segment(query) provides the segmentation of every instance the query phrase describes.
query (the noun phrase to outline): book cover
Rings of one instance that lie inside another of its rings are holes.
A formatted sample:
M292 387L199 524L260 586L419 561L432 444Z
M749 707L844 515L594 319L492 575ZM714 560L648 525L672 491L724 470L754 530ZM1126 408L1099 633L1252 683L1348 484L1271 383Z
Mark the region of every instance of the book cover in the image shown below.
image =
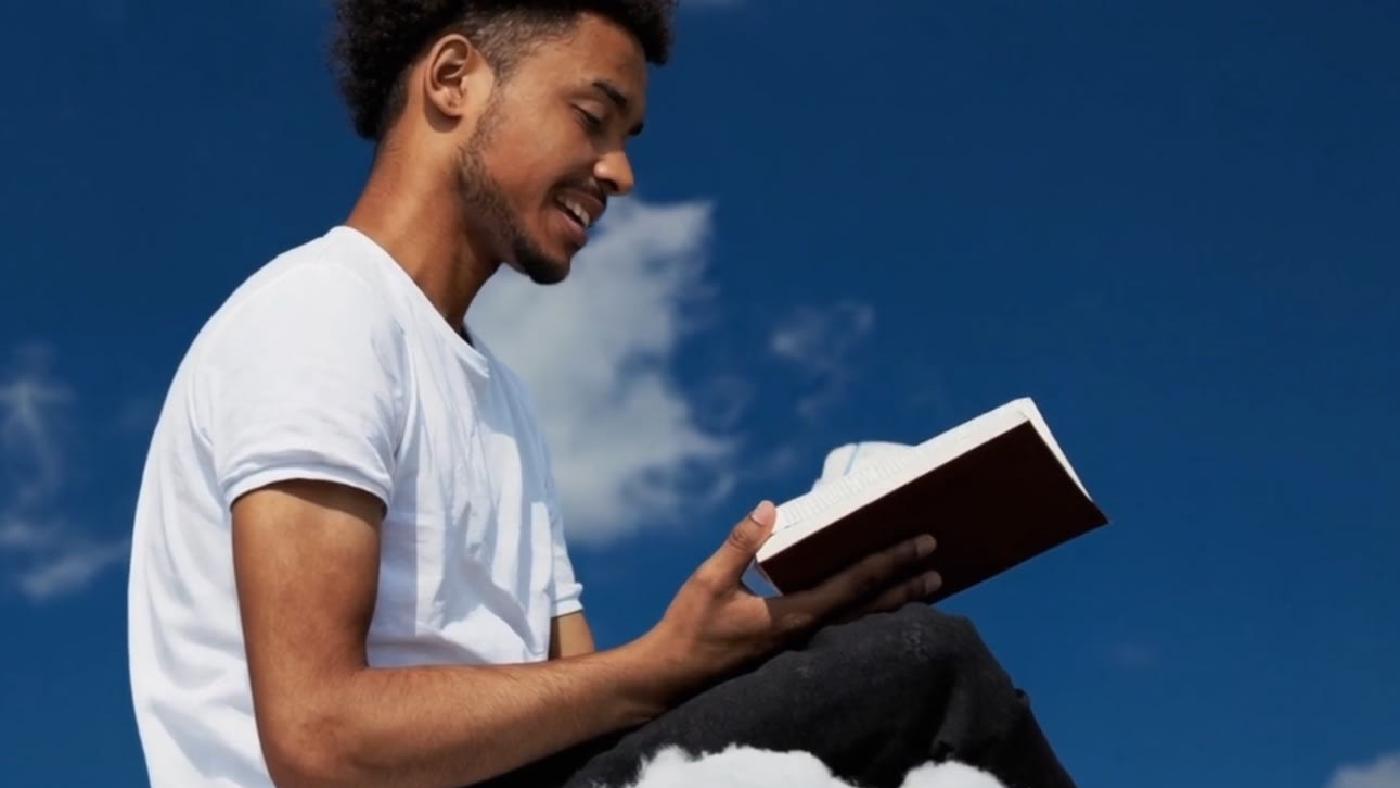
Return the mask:
M855 444L838 449L828 456L822 478L810 493L780 505L774 534L758 555L758 565L775 588L786 593L814 586L865 555L921 533L932 534L939 543L931 564L944 579L935 601L949 597L1108 522L1084 488L1031 400L1022 398L914 447L883 443Z

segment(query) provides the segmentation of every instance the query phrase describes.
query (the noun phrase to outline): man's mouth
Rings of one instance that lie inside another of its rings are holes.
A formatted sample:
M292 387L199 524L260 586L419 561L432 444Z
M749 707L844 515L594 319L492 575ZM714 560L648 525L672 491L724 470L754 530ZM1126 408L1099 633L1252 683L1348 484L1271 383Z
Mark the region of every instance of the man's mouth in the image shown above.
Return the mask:
M587 243L589 230L595 225L605 210L606 202L602 195L596 195L591 191L575 188L571 188L557 193L554 199L554 206L558 209L573 232L575 242L580 246Z
M556 200L556 204L560 207L568 218L585 231L590 229L596 218L578 201L568 197L561 197Z

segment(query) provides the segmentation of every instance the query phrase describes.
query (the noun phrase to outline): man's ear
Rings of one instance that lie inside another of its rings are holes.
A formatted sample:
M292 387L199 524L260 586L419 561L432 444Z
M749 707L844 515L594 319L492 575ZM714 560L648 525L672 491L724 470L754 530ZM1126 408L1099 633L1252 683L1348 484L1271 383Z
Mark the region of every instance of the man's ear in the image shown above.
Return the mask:
M433 122L447 121L453 125L464 121L473 122L486 108L490 93L494 86L494 73L481 53L466 37L459 34L449 34L437 40L424 59L420 83L427 113Z

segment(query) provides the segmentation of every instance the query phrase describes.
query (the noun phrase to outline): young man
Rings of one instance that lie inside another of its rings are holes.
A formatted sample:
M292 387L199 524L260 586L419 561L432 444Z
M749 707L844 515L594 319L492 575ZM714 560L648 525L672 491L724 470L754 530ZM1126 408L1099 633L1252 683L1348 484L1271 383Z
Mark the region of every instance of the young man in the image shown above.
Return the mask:
M665 743L705 751L733 742L814 752L843 774L884 785L925 760L950 756L987 766L1017 785L1068 785L1025 705L966 624L917 605L882 616L935 591L928 539L866 557L813 590L769 602L746 593L739 578L773 525L772 504L762 503L680 589L664 618L645 636L616 650L596 653L565 546L546 450L520 383L464 326L464 313L485 281L505 264L544 284L562 281L609 200L634 188L626 141L643 127L648 63L666 60L670 6L665 0L506 2L347 0L339 4L338 58L356 129L378 143L370 179L346 224L276 259L242 285L199 333L176 375L154 435L136 515L129 597L132 690L148 768L155 785L327 785L604 784L630 779L640 760Z

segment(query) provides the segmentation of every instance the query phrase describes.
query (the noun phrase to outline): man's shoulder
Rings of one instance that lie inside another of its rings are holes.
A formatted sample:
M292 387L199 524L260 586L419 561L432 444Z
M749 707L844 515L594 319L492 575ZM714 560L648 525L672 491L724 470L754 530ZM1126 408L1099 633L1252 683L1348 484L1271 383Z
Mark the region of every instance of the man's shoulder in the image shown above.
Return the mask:
M254 273L230 295L199 332L183 360L174 385L188 385L200 423L212 424L213 410L241 398L260 397L288 386L310 387L325 396L355 396L367 391L397 391L404 383L409 370L403 322L390 293L375 283L353 251L341 248L331 233L283 253Z
M278 255L251 275L226 300L209 321L204 332L209 340L232 337L235 341L243 334L265 334L270 331L291 337L300 332L325 330L327 326L342 328L348 341L360 336L398 334L400 322L393 301L372 261L339 228Z

